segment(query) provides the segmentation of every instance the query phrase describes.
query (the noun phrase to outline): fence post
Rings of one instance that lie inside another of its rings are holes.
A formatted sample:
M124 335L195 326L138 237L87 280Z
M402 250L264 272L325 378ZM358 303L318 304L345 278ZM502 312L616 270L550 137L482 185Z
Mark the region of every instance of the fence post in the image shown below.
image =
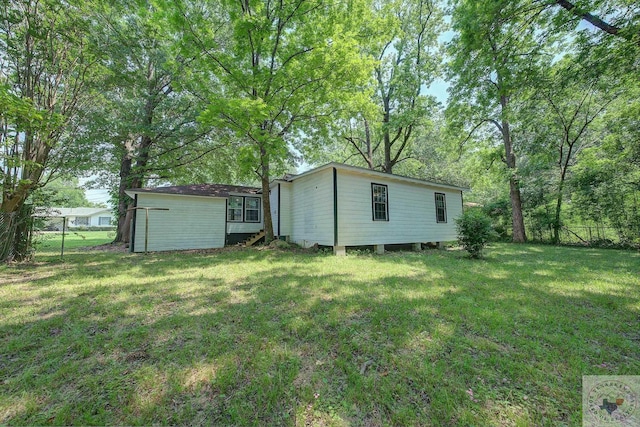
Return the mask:
M63 259L64 253L65 234L66 230L66 225L67 217L65 216L62 217L63 221L62 233L61 252L61 260Z

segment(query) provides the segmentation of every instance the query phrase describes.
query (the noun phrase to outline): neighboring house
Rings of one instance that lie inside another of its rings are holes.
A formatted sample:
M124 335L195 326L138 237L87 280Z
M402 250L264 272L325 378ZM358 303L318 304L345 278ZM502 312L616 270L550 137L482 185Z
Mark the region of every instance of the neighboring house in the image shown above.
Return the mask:
M344 254L347 246L375 245L378 252L384 252L384 245L397 244L414 244L416 248L423 243L437 243L456 240L456 233L454 219L462 214L462 192L465 188L379 172L337 163L330 163L298 175L288 175L271 183L270 196L274 235L305 247L317 245L333 247L335 254ZM239 242L263 229L262 194L259 188L230 186L212 184L127 190L127 194L135 198L137 207L132 228L132 250L136 252L144 251L145 231L148 225L148 251L215 248ZM152 208L169 209L157 211Z
M46 218L46 228L58 230L62 230L62 226L63 218L66 218L66 228L71 229L83 227L87 228L96 227L110 227L114 226L113 221L113 216L110 208L90 208L86 207L70 208L53 207L39 210L37 216Z

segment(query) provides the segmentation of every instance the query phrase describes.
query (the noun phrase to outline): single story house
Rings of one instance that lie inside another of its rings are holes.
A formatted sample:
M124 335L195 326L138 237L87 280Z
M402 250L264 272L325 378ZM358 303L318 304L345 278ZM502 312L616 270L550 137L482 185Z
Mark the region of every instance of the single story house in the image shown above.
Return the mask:
M79 228L106 227L110 227L114 226L112 212L110 208L100 208L82 207L72 208L52 207L50 208L41 208L37 209L37 216L45 218L46 224L46 228L53 229L60 231L63 227L63 219L66 219L66 228L70 229Z
M344 254L347 246L374 245L379 253L384 251L384 245L436 243L457 239L454 218L461 215L463 206L462 187L385 173L338 163L330 163L297 175L288 175L271 183L269 197L271 208L274 235L305 247L317 245L333 247L335 254ZM133 189L126 192L135 199L136 210L132 228L132 250L136 252L144 251L145 232L148 226L148 251L215 248L239 242L263 230L263 195L260 188L212 184L202 185Z

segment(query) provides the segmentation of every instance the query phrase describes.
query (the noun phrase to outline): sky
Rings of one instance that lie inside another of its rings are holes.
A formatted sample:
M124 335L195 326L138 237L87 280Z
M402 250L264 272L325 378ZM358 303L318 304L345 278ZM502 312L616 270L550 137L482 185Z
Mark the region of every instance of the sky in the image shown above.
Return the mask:
M85 196L89 202L94 203L103 203L110 207L110 197L107 189L88 189L86 184L90 181L94 180L97 176L93 176L89 177L83 177L79 178L79 185L83 188L85 192Z

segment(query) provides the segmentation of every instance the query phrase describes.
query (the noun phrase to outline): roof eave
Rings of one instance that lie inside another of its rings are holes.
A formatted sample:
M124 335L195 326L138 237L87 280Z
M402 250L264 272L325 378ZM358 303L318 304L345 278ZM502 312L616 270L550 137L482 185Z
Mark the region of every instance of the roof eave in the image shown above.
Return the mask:
M403 176L358 167L335 162L331 162L326 164L302 173L292 178L291 182L301 177L313 174L333 167L344 170L356 173L377 176L383 178L407 182L411 182L417 184L450 189L460 191L469 191L469 188L452 185L444 183L440 183Z

